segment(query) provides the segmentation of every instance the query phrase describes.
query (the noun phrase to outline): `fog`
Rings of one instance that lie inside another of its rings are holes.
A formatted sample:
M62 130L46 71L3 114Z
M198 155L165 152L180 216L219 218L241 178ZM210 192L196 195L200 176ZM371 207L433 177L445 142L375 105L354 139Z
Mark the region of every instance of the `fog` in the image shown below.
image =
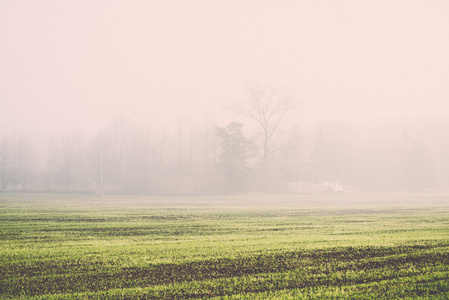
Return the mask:
M4 190L83 190L101 193L140 193L147 194L265 192L445 191L449 188L449 25L447 1L344 1L137 1L7 1L0 2L0 183ZM279 117L279 123L267 123L268 135L255 116L243 113L257 99L270 106L288 99L296 104Z

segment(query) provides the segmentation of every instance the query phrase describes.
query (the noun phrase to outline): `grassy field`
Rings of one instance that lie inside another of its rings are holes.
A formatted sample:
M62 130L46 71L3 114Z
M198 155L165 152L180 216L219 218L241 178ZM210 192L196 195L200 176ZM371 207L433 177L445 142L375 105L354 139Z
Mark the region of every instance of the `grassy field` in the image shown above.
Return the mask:
M107 197L97 198L85 195L27 194L1 193L0 198L0 298L29 299L173 299L196 298L239 299L381 298L449 299L449 195L297 195L267 196L255 195L233 196L139 197Z

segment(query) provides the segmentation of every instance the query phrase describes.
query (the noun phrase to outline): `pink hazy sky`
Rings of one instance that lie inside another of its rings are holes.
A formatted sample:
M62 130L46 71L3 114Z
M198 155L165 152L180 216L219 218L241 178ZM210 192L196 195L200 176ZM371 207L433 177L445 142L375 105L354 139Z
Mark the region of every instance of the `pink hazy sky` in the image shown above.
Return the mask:
M423 116L449 116L449 0L423 1L255 1L58 1L24 1L2 0L0 6L0 134L7 134L12 131L53 132L96 130L107 125L115 116L128 116L138 121L152 124L174 120L180 116L192 118L220 118L224 108L231 103L245 100L244 87L250 82L261 82L290 89L305 104L296 114L299 123L328 119L376 122L393 118L405 120Z

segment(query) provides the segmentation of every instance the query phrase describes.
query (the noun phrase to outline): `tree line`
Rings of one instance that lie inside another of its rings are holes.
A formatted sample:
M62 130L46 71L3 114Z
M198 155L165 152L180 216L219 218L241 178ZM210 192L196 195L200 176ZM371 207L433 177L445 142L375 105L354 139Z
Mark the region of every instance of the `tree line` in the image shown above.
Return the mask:
M446 153L449 149L449 142L442 133L430 142L425 141L426 135L401 133L389 134L389 138L360 133L349 124L335 121L322 122L312 128L301 128L299 121L286 117L301 107L300 103L289 94L276 89L256 87L249 90L248 101L234 106L231 110L248 120L244 123L231 121L225 126L217 126L211 121L187 122L180 119L170 127L155 128L137 126L133 120L125 117L114 118L109 125L87 138L79 133L66 133L47 143L44 153L40 153L25 135L11 134L0 138L0 182L2 190L83 191L94 191L99 194L199 194L261 192L289 192L289 182L336 180L360 190L396 191L415 190L419 191L440 189L449 187L449 164ZM249 130L245 124L252 124Z

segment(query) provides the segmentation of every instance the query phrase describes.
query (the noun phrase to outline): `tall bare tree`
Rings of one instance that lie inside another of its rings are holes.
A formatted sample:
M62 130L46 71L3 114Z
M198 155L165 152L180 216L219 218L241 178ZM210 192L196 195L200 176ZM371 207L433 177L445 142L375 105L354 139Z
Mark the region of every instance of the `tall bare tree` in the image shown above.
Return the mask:
M19 188L26 189L28 188L32 177L32 171L31 156L32 152L31 145L28 138L22 134L18 135L14 133L8 137L4 137L0 143L0 176L1 188L5 189L9 187L15 189Z
M19 164L18 167L21 169L17 171L20 175L22 189L27 189L31 178L31 160L32 162L31 155L32 151L29 139L24 136L20 136L17 142L16 151L18 155L17 159Z
M46 187L47 191L50 191L51 187L52 178L55 161L55 147L54 142L53 140L49 140L48 143L48 147L47 166L46 183Z
M288 113L298 108L301 104L292 95L277 88L255 84L247 89L248 99L245 103L235 105L232 110L237 113L249 118L256 122L262 136L261 173L261 187L266 187L267 171L267 167L270 156L274 150L274 146L272 142L275 134L279 129L280 125Z
M178 152L177 171L177 178L178 184L177 188L178 192L181 192L181 173L182 153L182 148L183 128L183 120L181 119L179 119L178 134Z
M154 161L153 154L153 149L151 141L151 137L150 124L144 129L143 135L142 148L143 153L142 157L143 171L143 190L146 194L150 193L152 184L153 186L154 184L152 181L153 177L151 173L154 172Z
M67 134L62 136L60 142L58 151L58 155L63 165L64 173L65 173L66 185L68 191L71 187L74 168L77 162L80 158L81 152L81 135L73 133L74 134Z
M123 174L129 162L130 157L134 146L137 141L137 132L134 124L131 120L123 118L116 118L113 122L111 127L110 132L111 149L113 153L115 177L115 184L117 192L121 192L122 186Z
M87 154L89 162L89 164L93 168L90 170L97 185L97 193L100 197L104 195L105 178L105 169L106 163L111 145L109 137L107 131L104 130L99 132L94 136L90 142L89 147Z
M209 176L210 178L210 174L208 174L208 162L210 146L209 143L210 143L209 138L209 120L207 119L204 126L204 139L203 137L204 144L203 148L204 154L204 175L203 173L204 179L204 184L203 182L204 189L206 192Z
M0 175L1 187L2 189L6 189L9 183L9 174L8 174L10 159L10 147L7 139L5 138L4 137L0 143L0 159L1 171Z

